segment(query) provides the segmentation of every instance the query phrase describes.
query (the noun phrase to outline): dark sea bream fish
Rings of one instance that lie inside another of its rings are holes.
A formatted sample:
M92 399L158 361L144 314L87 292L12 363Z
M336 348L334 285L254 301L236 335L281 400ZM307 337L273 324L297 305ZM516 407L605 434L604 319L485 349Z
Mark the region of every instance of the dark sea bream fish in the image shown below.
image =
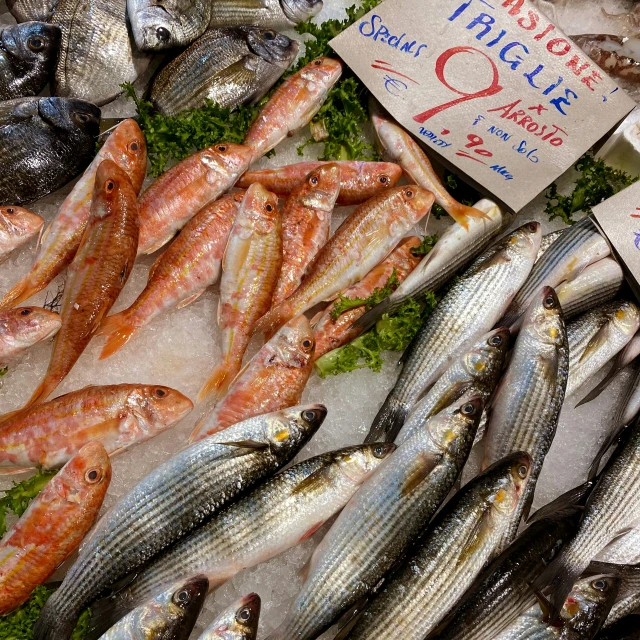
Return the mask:
M6 100L23 97L34 96L40 93L47 83L54 69L61 37L61 32L58 27L40 22L29 22L7 27L0 32L0 100Z
M204 106L207 99L211 100L220 106L232 108L240 105L259 101L289 66L298 52L298 43L283 34L250 26L209 30L185 51L166 66L153 81L150 99L162 114L175 115L181 111Z
M16 18L17 22L37 21L41 21L45 22L49 20L58 3L58 0L7 0L7 6L11 14Z
M79 174L89 163L95 153L96 138L99 132L101 110L91 103L79 100L48 97L44 98L21 98L0 103L0 204L14 205L37 200L62 187Z
M34 640L68 640L84 607L107 587L143 565L232 501L237 496L290 461L317 430L326 416L326 408L321 405L305 405L249 419L192 445L160 465L127 493L101 518L74 565L70 568L61 586L46 604L34 629Z

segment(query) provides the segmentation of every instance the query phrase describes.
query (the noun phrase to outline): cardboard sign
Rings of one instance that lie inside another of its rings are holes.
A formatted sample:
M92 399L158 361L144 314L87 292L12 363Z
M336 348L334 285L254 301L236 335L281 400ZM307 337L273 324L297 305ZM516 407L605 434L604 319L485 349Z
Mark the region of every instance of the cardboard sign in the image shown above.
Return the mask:
M522 208L634 108L635 103L571 41L526 0L387 0L329 43L387 109L409 131L516 211Z

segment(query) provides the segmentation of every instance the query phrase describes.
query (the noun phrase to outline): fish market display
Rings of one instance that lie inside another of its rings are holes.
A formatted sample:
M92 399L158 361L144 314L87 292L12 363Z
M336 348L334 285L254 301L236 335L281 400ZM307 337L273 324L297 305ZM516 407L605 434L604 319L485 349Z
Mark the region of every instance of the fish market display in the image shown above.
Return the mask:
M465 266L486 248L504 227L509 219L508 215L493 202L484 199L476 203L474 208L485 213L484 218L470 218L466 228L458 223L453 224L444 232L435 245L409 277L387 298L370 310L355 324L364 329L371 327L386 313L390 313L401 306L409 298L415 298L429 291L435 291L448 281L457 271Z
M185 226L176 239L159 257L151 267L147 284L136 300L129 308L103 320L97 335L106 335L107 339L100 357L107 358L119 350L140 330L160 314L174 307L183 308L200 297L208 287L216 283L220 277L222 261L230 232L245 192L237 192L222 197L199 211Z
M58 0L7 0L6 4L12 15L16 18L17 22L37 21L41 21L45 22L49 20L58 3Z
M530 222L520 227L490 247L467 269L439 303L432 314L426 319L416 337L403 357L403 366L395 386L389 394L377 415L367 437L369 441L393 440L404 423L408 413L423 391L428 388L447 367L451 358L468 343L490 330L497 322L531 271L541 240L540 225L536 222Z
M61 320L59 315L38 307L21 307L0 312L0 369L14 363L22 357L26 351L35 345L54 336L59 330L61 326Z
M370 638L381 640L401 637L405 640L421 640L432 631L448 611L460 598L493 555L525 488L531 465L530 457L525 453L515 453L498 462L470 483L449 502L435 519L417 550L406 559L403 566L382 588L367 606L347 637L352 640Z
M272 305L277 305L291 295L298 288L309 265L329 238L331 217L340 187L341 177L339 166L335 164L321 165L309 173L301 184L292 190L286 200L281 212L282 218L282 240L283 262L279 279L273 296Z
M15 205L37 200L62 187L79 174L91 162L95 149L95 139L98 134L101 111L88 101L49 97L16 99L0 103L0 204Z
M247 189L235 219L224 256L218 308L218 324L222 332L222 362L216 367L200 392L199 400L211 396L217 398L222 396L241 368L243 356L248 344L254 323L269 309L280 272L282 261L281 217L277 207L277 197L257 183Z
M127 12L136 45L142 51L158 51L186 46L204 33L209 23L212 0L127 0Z
M104 448L98 443L89 443L78 452L47 485L19 520L7 533L0 544L0 614L5 614L23 603L37 586L43 584L63 561L74 551L93 524L103 501L111 479L111 466Z
M420 261L420 257L414 255L413 251L422 243L417 236L411 236L404 239L390 255L373 269L359 282L340 293L339 299L346 298L352 300L365 300L376 290L382 290L392 280L397 283L402 283ZM366 312L366 306L362 304L342 313L335 319L336 303L331 303L313 322L316 344L314 356L316 361L325 354L349 342L358 336L362 330L351 325ZM322 370L322 363L317 366Z
M523 322L511 355L510 362L493 401L484 446L484 469L509 454L518 451L525 451L531 456L532 464L528 481L515 511L502 546L509 544L516 535L522 517L527 518L531 506L538 477L555 435L569 374L569 345L561 307L554 290L550 287L543 287L533 299L529 308L523 316Z
M52 88L55 95L78 98L102 105L112 100L122 92L121 83L134 82L147 66L149 60L142 56L133 48L127 24L126 11L127 0L58 0L51 22L61 28L62 34L60 49Z
M336 204L342 206L361 204L381 192L396 185L402 174L402 170L397 164L386 162L341 161L319 162L304 162L273 169L266 169L249 171L239 178L236 187L245 188L255 182L259 182L269 190L282 197L287 196L313 171L326 164L337 164L340 169L340 189Z
M110 608L110 615L117 617L164 589L174 581L201 574L208 577L210 590L215 589L243 569L265 561L308 538L347 503L357 490L396 448L390 444L362 445L323 454L295 465L275 476L185 538L142 571L130 585L111 598L104 608Z
M313 367L315 341L309 320L301 314L282 327L260 350L242 370L231 384L225 396L217 402L211 414L199 422L190 440L199 440L250 417L286 408L298 404Z
M6 100L36 95L40 93L47 83L55 65L62 32L58 27L40 22L28 22L16 26L4 28L0 33L1 48L0 53L0 100Z
M36 259L31 271L20 280L4 297L0 302L0 308L8 308L29 298L44 288L66 267L71 263L77 251L90 216L96 173L103 160L111 160L127 173L136 194L139 194L146 172L147 158L145 137L137 124L133 119L126 119L115 128L90 165L64 201L52 223L48 227L41 239Z
M256 325L256 330L265 332L269 335L293 317L306 311L319 302L331 299L338 293L361 279L389 254L407 232L428 213L433 203L433 194L415 185L396 187L374 197L356 209L322 248L309 268L301 285L291 296L270 310Z
M565 395L570 396L583 385L585 381L600 369L622 349L628 344L640 326L640 311L635 303L622 300L605 304L581 316L570 323L567 328L570 355L569 366L569 376Z
M212 3L211 12L210 26L214 28L243 25L247 24L254 25L264 28L281 29L289 29L302 22L316 15L323 8L323 0L266 0L259 2L253 0L241 3L230 0L217 0Z
M261 604L260 598L256 593L251 593L233 604L220 614L204 631L197 640L256 640L257 634Z
M177 232L200 210L211 203L233 186L240 175L246 171L251 157L251 150L245 146L229 143L221 143L205 149L190 156L167 171L144 192L139 201L140 225L139 253L146 254L153 253L170 241Z
M28 243L33 237L41 231L44 221L42 217L26 209L16 206L0 206L0 263L7 259L12 252Z
M61 313L62 326L56 337L50 363L44 378L24 408L36 405L47 399L73 367L98 328L103 318L110 310L129 277L136 254L139 224L136 193L127 174L110 160L104 160L97 169L90 217L78 250L70 269L69 279L65 287Z
M351 499L316 549L311 559L307 579L281 627L268 638L275 640L294 638L301 640L316 638L352 606L372 590L428 522L451 489L469 454L482 411L483 402L479 394L466 397L424 423L421 429L416 429Z
M280 142L309 123L319 110L325 100L330 89L336 84L342 73L342 64L337 60L321 57L314 60L297 72L286 79L275 91L252 124L246 134L244 142L252 151L252 162L256 161L275 147Z
M206 578L198 576L190 579L179 585L175 585L163 592L156 595L146 603L135 609L100 637L103 640L188 640L205 600L208 589L208 582Z
M151 88L150 99L161 113L174 116L181 111L204 106L208 99L223 107L231 107L259 101L290 65L298 52L298 43L283 34L251 26L209 30L185 51L166 66L155 79Z
M128 492L98 523L76 562L66 575L62 585L48 601L33 632L38 640L68 637L73 629L82 609L106 587L148 561L230 502L237 496L290 461L319 427L327 412L322 405L308 405L250 419L191 446L159 466Z
M0 474L4 471L40 467L46 469L58 468L64 464L89 441L99 441L110 456L151 438L176 424L192 410L194 404L181 393L168 387L145 385L122 384L117 385L88 387L64 395L30 409L19 415L4 422L0 431Z

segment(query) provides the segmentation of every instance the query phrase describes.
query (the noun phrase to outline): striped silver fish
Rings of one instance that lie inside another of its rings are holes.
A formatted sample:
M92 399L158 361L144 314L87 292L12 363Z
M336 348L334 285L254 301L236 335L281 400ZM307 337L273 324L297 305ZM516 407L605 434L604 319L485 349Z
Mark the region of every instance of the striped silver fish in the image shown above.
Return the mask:
M420 545L406 560L401 568L369 603L347 637L351 640L423 640L436 626L461 597L493 555L516 507L526 484L531 464L528 453L515 453L502 460L465 486L444 508L434 520Z
M354 326L365 330L373 326L385 313L389 313L400 307L407 299L418 297L430 291L435 291L443 285L459 270L464 267L487 247L511 218L499 206L487 199L482 199L473 206L486 214L486 218L473 217L469 219L467 228L458 223L451 225L441 236L433 248L407 278L398 287L392 294L367 312L355 322Z
M570 355L569 366L569 376L565 395L569 397L581 387L589 378L597 372L631 341L640 326L640 311L635 303L622 300L607 303L582 315L567 325Z
M467 351L461 354L442 375L422 400L417 404L396 438L396 442L400 444L413 433L414 428L421 428L425 421L459 399L462 395L470 392L481 394L486 405L497 384L501 374L509 344L509 330L504 328L494 330L483 336Z
M77 560L67 573L61 586L47 602L34 630L36 640L60 640L69 638L82 609L106 587L147 562L229 503L238 495L289 462L316 431L326 416L326 408L321 405L306 405L249 419L192 445L160 465L126 494L99 521Z
M587 571L589 574L606 575L615 575L620 581L617 598L610 611L603 625L606 630L628 615L635 612L640 609L640 564L628 565L622 565L596 561L591 563Z
M394 445L385 443L374 445L361 445L323 454L304 461L278 474L177 543L140 572L132 582L113 596L100 603L100 608L109 611L99 625L95 624L96 610L94 606L91 626L94 631L102 631L102 625L112 624L132 609L175 582L192 576L203 575L209 579L209 587L212 591L244 569L266 561L307 539L348 502L357 490L395 449Z
M222 612L203 632L197 640L256 640L258 626L261 607L261 600L257 593L251 593L233 604Z
M533 298L529 308L523 316L523 324L512 352L508 368L501 381L492 404L489 423L484 441L484 469L509 454L518 451L525 451L531 456L533 463L529 479L516 509L500 548L504 549L516 536L521 519L527 517L531 506L538 477L555 435L567 383L569 364L569 350L566 330L559 301L552 287L543 287Z
M615 539L600 552L595 556L595 561L599 561L616 564L636 564L640 563L640 522L627 532Z
M416 430L359 490L341 513L312 556L308 576L282 625L270 636L269 640L310 640L316 638L339 617L374 587L427 524L453 485L469 454L483 406L482 398L478 394L452 405L426 422L421 430Z
M544 254L551 246L567 229L565 228L543 235L538 253L536 257L536 262L538 262Z
M454 358L467 345L494 327L515 295L529 275L539 248L541 238L540 225L536 222L529 222L510 233L485 251L463 274L442 299L423 324L415 338L403 356L403 367L396 383L375 418L368 436L368 441L394 440L405 421L408 413L424 390L433 384Z
M542 286L556 287L564 281L571 280L581 273L588 265L610 255L610 249L608 244L598 231L589 216L588 216L565 231L544 253L542 257L535 265L529 277L512 301L500 322L501 325L508 326L514 325L529 306L534 296Z

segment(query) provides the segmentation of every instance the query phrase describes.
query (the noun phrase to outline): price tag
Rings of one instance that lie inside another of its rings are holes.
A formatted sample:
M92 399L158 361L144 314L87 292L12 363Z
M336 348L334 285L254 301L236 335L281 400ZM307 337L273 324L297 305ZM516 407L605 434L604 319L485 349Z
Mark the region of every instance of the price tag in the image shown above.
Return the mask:
M634 108L635 103L567 37L526 0L387 0L329 43L384 106L412 134L516 211L521 209Z

